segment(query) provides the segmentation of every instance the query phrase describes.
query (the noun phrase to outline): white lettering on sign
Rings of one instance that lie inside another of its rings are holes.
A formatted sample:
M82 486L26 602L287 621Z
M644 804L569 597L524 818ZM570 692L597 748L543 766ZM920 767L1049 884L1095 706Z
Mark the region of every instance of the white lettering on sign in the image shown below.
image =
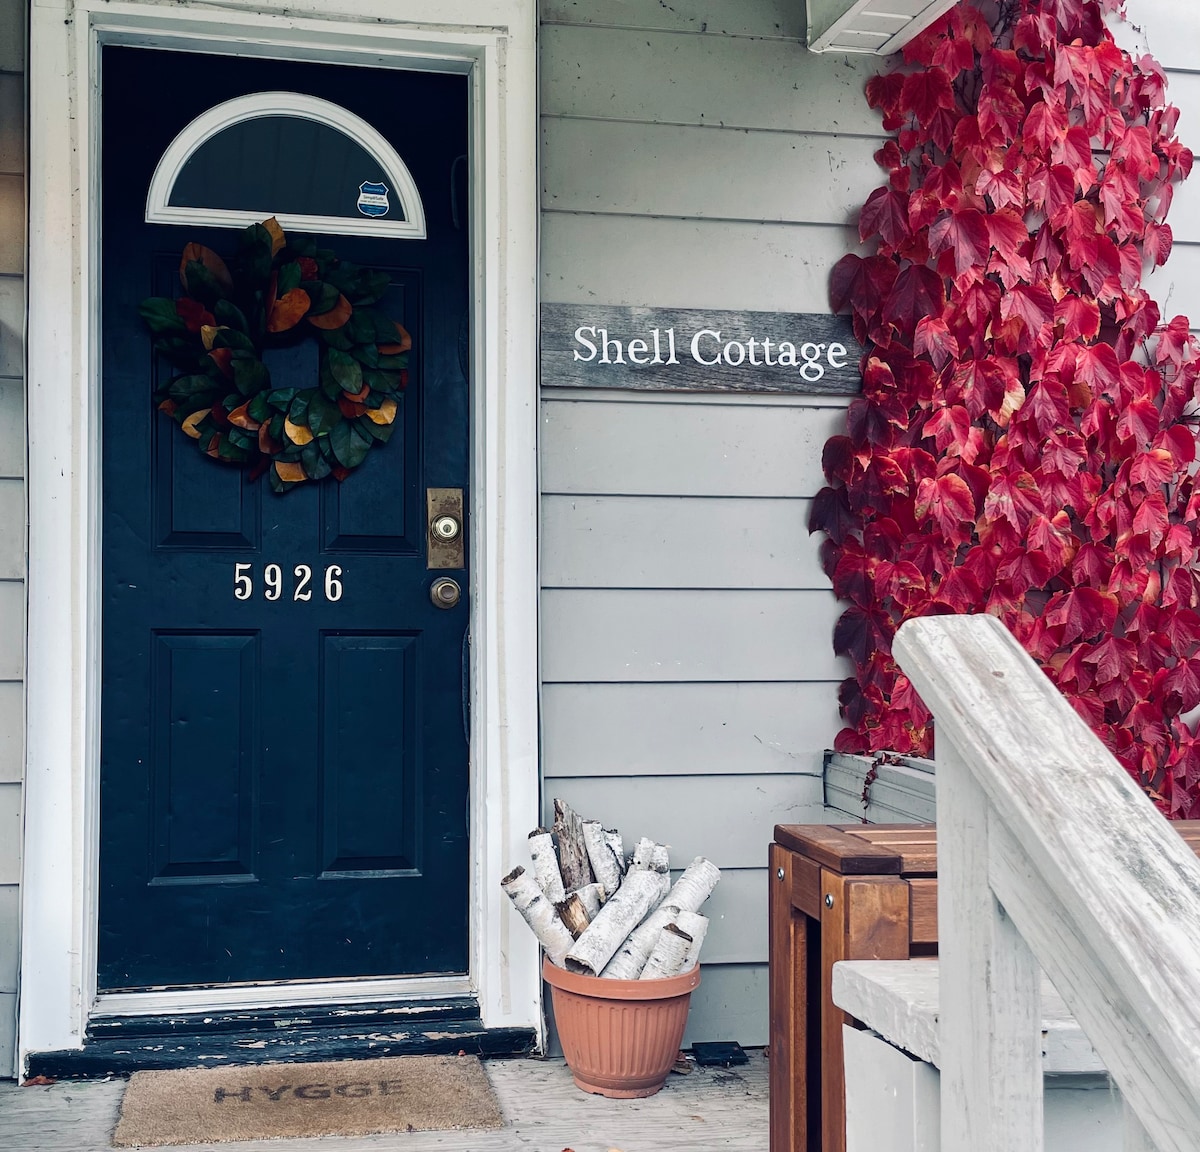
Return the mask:
M234 596L236 600L245 601L252 599L255 589L254 564L242 562L234 564ZM278 563L269 563L263 567L263 598L269 601L279 601L283 594L283 571ZM305 602L312 600L313 592L311 587L312 569L306 563L294 566L291 600ZM324 596L328 602L337 602L342 598L343 588L341 578L344 570L338 565L328 565L324 570Z
M821 380L828 369L839 370L846 367L848 351L843 343L803 342L798 347L790 341L776 341L766 337L750 336L744 339L727 339L719 329L703 328L683 339L693 362L706 367L729 366L795 368L803 379L812 384ZM641 336L627 338L612 335L607 327L585 325L575 328L572 355L575 362L603 365L679 365L675 328L655 328Z

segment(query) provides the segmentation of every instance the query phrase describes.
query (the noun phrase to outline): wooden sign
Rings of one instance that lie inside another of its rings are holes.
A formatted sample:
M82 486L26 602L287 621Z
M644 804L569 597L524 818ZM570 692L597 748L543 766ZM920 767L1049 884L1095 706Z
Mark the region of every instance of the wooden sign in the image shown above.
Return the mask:
M681 310L603 305L543 304L541 311L541 383L546 387L781 393L855 394L861 390L859 363L863 350L854 337L849 318L823 314Z

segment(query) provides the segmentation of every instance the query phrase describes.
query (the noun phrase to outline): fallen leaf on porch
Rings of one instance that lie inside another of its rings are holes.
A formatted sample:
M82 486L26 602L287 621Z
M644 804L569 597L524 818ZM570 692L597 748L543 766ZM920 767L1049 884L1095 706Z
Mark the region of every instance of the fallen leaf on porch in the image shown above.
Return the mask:
M52 1085L57 1082L54 1078L38 1075L24 1080L22 1086L43 1086Z
M267 327L269 332L274 333L286 331L295 326L307 311L311 303L310 296L302 289L296 287L274 302L270 310Z
M345 296L339 293L337 302L329 311L316 315L311 315L308 317L310 325L323 330L331 330L339 328L346 324L353 311L352 306Z

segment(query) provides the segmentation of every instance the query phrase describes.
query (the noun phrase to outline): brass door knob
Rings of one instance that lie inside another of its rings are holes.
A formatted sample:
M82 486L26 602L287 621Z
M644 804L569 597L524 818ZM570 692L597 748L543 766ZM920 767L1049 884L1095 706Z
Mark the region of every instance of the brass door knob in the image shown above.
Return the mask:
M430 589L430 598L435 607L443 609L449 609L455 607L461 599L461 589L456 580L448 577L442 577L434 581Z

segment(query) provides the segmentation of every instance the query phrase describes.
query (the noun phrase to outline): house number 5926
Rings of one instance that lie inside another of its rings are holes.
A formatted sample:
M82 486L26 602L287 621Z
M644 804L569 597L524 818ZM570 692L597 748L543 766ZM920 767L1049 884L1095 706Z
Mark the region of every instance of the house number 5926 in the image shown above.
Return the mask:
M294 601L310 601L313 597L312 577L313 573L309 565L298 563L291 572L290 599ZM264 566L262 573L262 589L264 598L269 601L277 601L284 597L284 572L279 564L271 563ZM255 591L254 564L237 562L234 566L234 598L243 601L251 599ZM334 602L341 600L343 591L341 566L329 565L324 569L323 586L324 599Z

